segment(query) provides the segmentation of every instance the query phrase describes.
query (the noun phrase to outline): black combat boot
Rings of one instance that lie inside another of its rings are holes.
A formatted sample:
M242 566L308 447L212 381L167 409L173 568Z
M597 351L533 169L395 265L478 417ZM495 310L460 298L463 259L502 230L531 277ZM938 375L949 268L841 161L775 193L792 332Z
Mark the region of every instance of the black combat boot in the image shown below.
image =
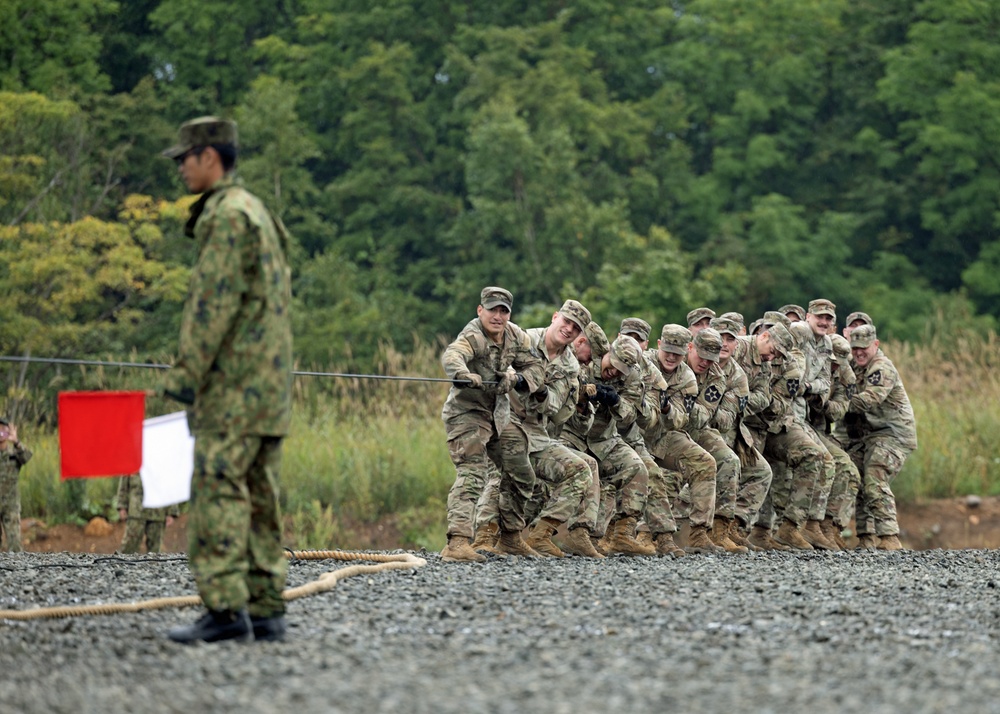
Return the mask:
M250 620L252 625L254 641L284 641L287 630L286 620L282 614L270 617L259 617L251 616Z
M169 630L168 637L173 641L185 644L189 644L199 641L209 643L230 640L245 642L252 642L254 638L254 631L247 611L245 609L238 611L208 611L205 615L192 625L176 627Z

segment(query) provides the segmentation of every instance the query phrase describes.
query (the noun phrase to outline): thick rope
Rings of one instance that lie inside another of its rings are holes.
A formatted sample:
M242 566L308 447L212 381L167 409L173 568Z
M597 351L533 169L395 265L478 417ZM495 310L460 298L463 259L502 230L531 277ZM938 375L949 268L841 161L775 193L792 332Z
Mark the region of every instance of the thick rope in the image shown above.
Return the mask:
M353 565L323 574L317 580L298 587L287 589L283 592L283 599L288 601L332 590L340 580L353 576L390 570L413 569L426 565L426 560L408 553L396 554L372 554L333 550L320 551L286 551L286 556L293 559L312 560L375 561L379 565ZM196 606L202 603L198 595L149 599L135 603L113 603L79 606L66 606L21 610L0 610L0 619L13 620L24 620L72 617L86 615L108 615L122 613L132 613L149 610Z

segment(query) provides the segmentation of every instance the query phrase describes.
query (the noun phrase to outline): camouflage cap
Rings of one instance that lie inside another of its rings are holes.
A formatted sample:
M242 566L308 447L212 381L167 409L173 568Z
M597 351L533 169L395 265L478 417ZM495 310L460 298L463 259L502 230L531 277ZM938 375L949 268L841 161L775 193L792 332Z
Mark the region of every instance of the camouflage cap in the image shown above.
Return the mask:
M573 322L580 327L581 331L585 330L586 326L591 322L591 315L588 309L576 300L568 299L564 303L558 312L566 318Z
M594 358L599 359L610 350L610 343L603 329L595 322L590 321L583 330L590 345Z
M828 315L836 319L836 305L827 299L814 299L808 303L808 312L815 315Z
M712 318L716 317L716 313L711 309L707 307L701 307L691 310L686 316L688 327L706 318Z
M787 358L795 348L795 341L791 334L786 326L779 322L766 327L765 331L768 333L772 345L782 356Z
M786 328L791 325L790 319L785 315L784 311L766 311L762 318L762 323L765 329L774 324L781 324Z
M851 348L866 348L873 344L877 339L876 330L873 325L862 325L852 330L850 334L850 344Z
M750 335L756 335L760 330L763 324L763 319L757 319L748 326L747 333Z
M736 323L742 329L745 325L745 320L743 315L738 312L732 311L721 314L719 317L731 320Z
M720 334L715 330L711 328L705 328L697 333L692 340L696 351L700 358L714 362L718 362L720 358L720 354L722 347L722 340Z
M611 363L618 371L627 376L638 363L641 358L641 347L634 339L626 335L620 335L611 345L609 353Z
M212 145L227 145L238 146L237 127L235 122L227 120L214 116L204 116L185 122L179 128L178 143L163 151L162 155L172 159L177 159L192 149Z
M846 321L846 325L849 326L854 322L859 320L868 325L874 325L872 318L867 313L859 311L856 311L849 314Z
M662 329L659 344L659 349L665 352L684 355L687 351L687 346L693 339L692 333L684 326L677 324L666 324Z
M710 327L721 334L729 334L735 337L740 335L740 325L731 319L723 317L718 317L711 320Z
M511 293L505 289L500 287L491 286L482 289L480 303L485 309L491 309L501 305L505 306L510 312L512 309L513 298Z
M801 306L793 304L789 304L779 308L779 312L787 317L788 313L794 313L798 320L805 320L806 311Z
M851 355L851 347L849 341L841 335L837 334L830 335L835 359L840 360L848 359Z
M651 326L645 321L640 318L633 317L623 319L619 332L622 334L637 336L638 341L642 342L648 340L651 330Z

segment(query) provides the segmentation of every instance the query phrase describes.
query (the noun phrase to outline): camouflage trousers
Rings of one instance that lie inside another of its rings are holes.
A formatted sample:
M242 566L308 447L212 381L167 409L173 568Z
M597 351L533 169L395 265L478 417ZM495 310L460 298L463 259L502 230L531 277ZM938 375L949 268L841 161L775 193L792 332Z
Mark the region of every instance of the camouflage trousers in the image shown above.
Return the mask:
M246 606L252 616L270 617L284 612L283 592L288 568L281 543L281 523L278 503L282 437L196 433L194 466L188 519L189 561L202 601L210 610L239 610Z
M741 464L740 471L740 482L735 505L735 515L745 527L756 523L760 512L771 486L773 477L772 469L758 449L753 447L751 454L753 460L746 464Z
M689 520L692 525L712 526L716 505L716 464L714 458L685 432L679 431L666 431L651 449L657 464L664 472L663 484L666 491L666 499L668 508L679 499L681 484L689 486L691 505ZM651 494L651 499L659 498L655 490Z
M670 505L670 482L677 483L678 473L660 467L644 445L636 445L635 449L645 465L648 477L647 482L646 496L642 513L643 530L648 528L654 538L659 534L676 532L678 528Z
M5 549L10 552L23 552L20 527L21 509L17 472L0 477L0 529L6 540Z
M738 456L727 444L719 432L711 428L697 430L692 436L695 442L709 453L716 462L716 493L715 516L730 519L734 518L736 513L736 504L741 475L741 465Z
M526 434L513 423L507 425L501 435L497 436L491 423L483 421L445 423L449 454L456 469L456 479L449 492L447 503L448 534L473 538L477 505L488 482L491 461L496 468L496 509L501 529L520 532L525 526L525 507L531 497L536 479L528 457Z
M857 535L874 534L880 536L899 534L895 497L889 485L900 471L912 450L902 445L894 438L868 436L864 440L850 444L849 453L861 472L861 487L858 494L856 517Z
M162 544L165 527L165 520L151 520L141 517L135 517L129 516L126 521L126 528L124 537L119 552L129 554L140 553L144 536L145 537L147 553L162 553Z
M809 518L819 520L829 517L842 529L846 528L854 516L857 497L861 482L860 472L852 459L833 436L817 431L820 441L827 449L833 460L834 477L825 498L818 503L814 503L810 509Z
M629 484L635 479L640 479L640 483L648 483L648 474L641 458L624 440L618 439L604 458L599 460L599 472L601 492L596 531L605 533L609 524L616 519L633 517L637 519L643 514L645 488L628 489Z
M804 524L808 519L815 484L823 481L827 476L827 469L832 469L832 459L829 453L808 430L798 423L785 426L779 434L753 430L755 444L763 441L765 445L763 453L773 470L770 501L765 500L756 523L771 528L776 519L786 518L799 525ZM779 468L779 464L784 465L787 469Z

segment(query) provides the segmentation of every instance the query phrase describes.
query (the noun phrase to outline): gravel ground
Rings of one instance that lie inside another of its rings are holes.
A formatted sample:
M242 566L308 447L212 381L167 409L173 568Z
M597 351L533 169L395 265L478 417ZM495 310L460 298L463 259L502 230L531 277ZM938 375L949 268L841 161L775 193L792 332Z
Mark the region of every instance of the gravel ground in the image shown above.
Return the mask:
M496 559L482 565L445 564L432 552L424 568L364 575L342 581L333 591L289 603L290 636L287 642L182 646L165 640L167 628L195 620L200 612L192 608L110 616L0 622L0 712L317 712L623 712L686 710L708 712L1000 712L1000 607L997 603L1000 550L879 553L753 554L738 556L690 556L680 559ZM195 592L184 560L28 553L0 555L0 609L132 601ZM337 561L296 561L290 565L289 586L301 585L345 564Z

